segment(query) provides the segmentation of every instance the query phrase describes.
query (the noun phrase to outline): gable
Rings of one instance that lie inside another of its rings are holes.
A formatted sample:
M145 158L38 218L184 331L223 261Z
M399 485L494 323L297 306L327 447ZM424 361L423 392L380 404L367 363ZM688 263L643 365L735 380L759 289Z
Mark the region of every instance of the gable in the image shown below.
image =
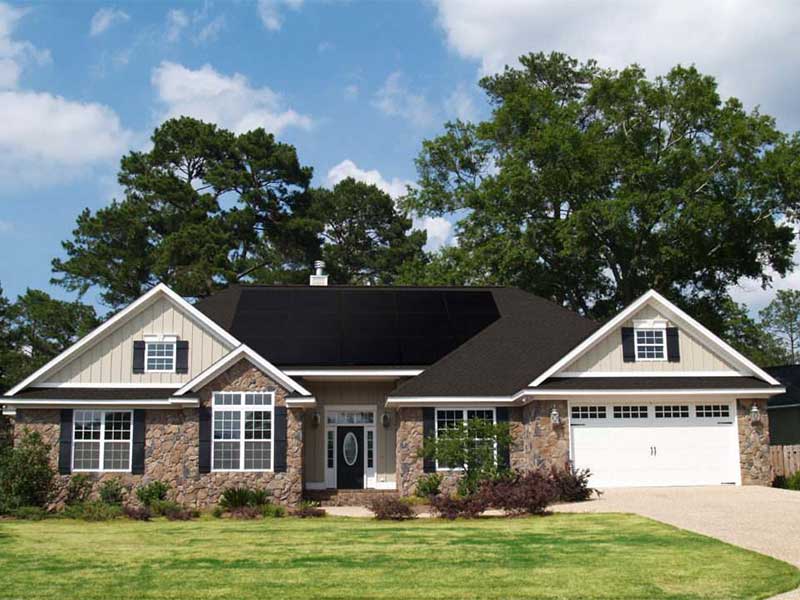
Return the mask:
M40 386L79 385L161 385L178 387L209 367L230 351L234 345L225 341L185 307L166 294L158 294L137 308L128 316L66 361L36 379L33 383ZM187 341L189 346L188 373L133 373L133 342L143 340L146 334L176 335L178 340Z

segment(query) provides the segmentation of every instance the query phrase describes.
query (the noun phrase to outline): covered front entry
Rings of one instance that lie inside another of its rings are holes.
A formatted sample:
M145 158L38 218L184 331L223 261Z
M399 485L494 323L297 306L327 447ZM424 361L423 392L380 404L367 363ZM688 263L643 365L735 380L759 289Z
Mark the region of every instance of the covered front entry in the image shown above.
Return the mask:
M326 406L325 411L325 459L326 487L340 489L361 489L375 487L376 422L376 408L371 406Z
M597 487L703 485L737 484L741 482L735 403L727 401L690 402L678 400L651 402L597 402L573 403L570 408L572 462L579 469L587 468L592 472L591 485Z
M337 444L336 459L337 467L336 472L338 489L364 489L364 426L340 426L337 430Z

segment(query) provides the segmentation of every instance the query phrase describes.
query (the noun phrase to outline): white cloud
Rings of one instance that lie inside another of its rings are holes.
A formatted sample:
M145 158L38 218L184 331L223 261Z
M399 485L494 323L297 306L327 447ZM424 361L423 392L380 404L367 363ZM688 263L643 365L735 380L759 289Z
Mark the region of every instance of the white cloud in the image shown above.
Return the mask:
M475 121L478 117L478 112L468 88L465 84L459 84L453 92L448 97L445 101L445 113L463 121Z
M412 92L408 87L401 72L395 71L388 76L383 85L374 96L373 105L386 114L392 116L398 116L408 121L416 127L424 128L432 125L436 120L436 112L424 95Z
M218 72L207 64L196 70L189 69L179 64L164 61L153 71L151 81L157 92L159 101L164 105L162 119L184 115L212 122L239 133L260 127L277 134L286 128L295 127L307 130L313 126L310 117L284 107L281 96L267 87L253 88L244 75L237 73L227 76Z
M119 24L126 22L130 19L130 16L122 10L113 8L101 8L92 17L90 25L90 36L96 36L102 34L113 26Z
M166 40L172 43L177 42L180 38L183 31L189 24L189 17L183 10L177 9L172 9L167 14L167 19Z
M283 17L282 12L284 7L296 11L302 8L303 0L258 0L257 9L260 18L265 28L270 31L276 31L280 30L283 24Z
M331 188L343 180L349 177L361 182L374 185L396 200L407 193L407 187L414 184L410 181L397 178L387 179L377 170L366 170L359 168L352 160L346 159L330 169L327 174L326 185ZM420 218L416 217L412 220L414 228L427 231L427 242L424 248L430 252L452 242L452 224L444 218L438 217L426 217Z
M800 119L795 100L800 94L800 78L786 75L800 71L800 54L797 50L797 33L800 28L800 11L793 0L777 0L773 2L696 0L675 0L671 2L611 1L596 0L590 4L552 0L470 0L436 0L439 21L448 43L460 56L479 61L482 74L497 73L507 64L515 64L519 55L534 51L561 51L582 59L596 58L601 66L619 68L635 62L644 66L651 75L664 73L677 63L696 64L701 71L718 77L722 94L739 96L750 108L758 104L792 128L800 128Z
M39 49L29 42L12 39L12 34L18 22L28 11L27 9L17 8L0 1L0 90L17 88L20 75L24 66L32 62L41 65L49 63L51 59L49 51Z
M218 38L219 34L224 28L226 23L224 15L221 15L216 17L203 26L197 34L196 39L197 42L202 43L215 40Z

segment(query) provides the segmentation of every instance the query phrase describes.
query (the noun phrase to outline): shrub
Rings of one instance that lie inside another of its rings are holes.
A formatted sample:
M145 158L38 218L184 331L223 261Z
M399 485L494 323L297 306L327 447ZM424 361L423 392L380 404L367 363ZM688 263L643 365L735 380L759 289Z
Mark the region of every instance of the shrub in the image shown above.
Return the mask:
M150 509L151 513L155 516L166 516L166 512L179 510L182 507L177 503L171 500L155 499L150 501L150 504L145 506Z
M144 506L140 507L128 505L123 507L123 512L126 517L133 520L148 521L152 518L152 514L149 508Z
M108 504L121 505L123 500L125 489L118 478L113 478L102 482L99 488L99 494L102 501Z
M476 518L487 508L481 495L475 494L468 496L454 496L447 494L441 494L431 498L431 505L433 512L442 518L452 520L458 518Z
M29 520L36 521L45 519L48 515L47 511L43 508L39 506L21 506L10 511L11 516L23 520Z
M262 517L262 511L260 508L252 506L240 506L229 510L229 513L232 518L241 519L254 519Z
M243 487L233 487L224 490L220 498L219 504L225 511L231 511L238 508L248 507L254 505L253 498L253 493L250 489Z
M163 514L169 521L188 521L199 517L199 510L178 505L172 506L167 508Z
M798 471L793 474L785 479L786 489L798 491L800 490L800 471Z
M261 511L261 515L266 518L279 518L285 516L285 510L283 506L277 505L269 502L260 506Z
M118 504L112 504L101 501L88 501L70 505L65 508L61 516L68 518L77 519L87 521L105 521L118 518L123 515L122 507Z
M136 491L136 495L139 501L145 506L150 506L155 501L165 501L169 490L169 485L157 480L141 486Z
M578 470L570 469L558 469L553 467L550 477L557 490L557 500L564 502L579 502L589 500L596 490L588 486L589 479L592 473L587 469Z
M508 477L497 479L493 481L484 482L479 493L486 507L498 508L511 515L534 514L543 514L547 507L559 498L559 490L551 478L540 471L530 471L523 474L518 473Z
M40 434L26 429L16 446L4 449L0 455L0 505L4 505L7 510L30 506L45 507L49 501L53 492L55 473L50 463L50 446L44 442Z
M397 498L389 496L378 496L370 502L368 508L374 513L377 520L404 520L416 518L416 514L410 505Z
M215 506L211 513L214 518L219 518L223 517L224 511L219 505Z
M422 498L426 498L440 494L440 487L442 480L442 475L435 473L434 473L420 477L418 480L415 493L416 496Z
M92 480L86 473L80 473L72 476L70 479L67 490L66 504L72 504L81 503L89 500L92 489Z
M271 492L267 490L252 490L250 493L250 501L252 506L260 507L271 503Z
M307 518L323 517L327 514L323 509L319 507L318 503L312 501L304 500L300 504L293 512L294 517Z

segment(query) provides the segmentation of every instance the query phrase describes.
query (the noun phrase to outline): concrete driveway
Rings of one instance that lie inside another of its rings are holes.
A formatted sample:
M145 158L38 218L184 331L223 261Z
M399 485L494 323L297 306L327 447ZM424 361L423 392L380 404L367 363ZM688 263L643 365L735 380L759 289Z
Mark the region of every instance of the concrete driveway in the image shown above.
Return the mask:
M716 486L708 487L650 488L619 488L606 490L599 499L582 503L553 506L554 512L622 512L635 513L685 529L703 534L780 559L800 567L800 492L755 486Z

